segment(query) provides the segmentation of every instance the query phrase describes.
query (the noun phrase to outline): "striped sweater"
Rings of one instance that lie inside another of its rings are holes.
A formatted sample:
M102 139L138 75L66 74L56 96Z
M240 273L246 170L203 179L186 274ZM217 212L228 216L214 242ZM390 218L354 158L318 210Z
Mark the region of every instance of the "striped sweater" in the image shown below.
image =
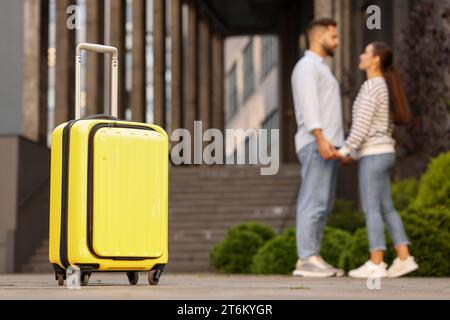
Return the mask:
M377 154L390 153L395 153L395 142L392 136L394 126L389 116L389 94L387 84L383 77L375 77L368 80L363 84L353 105L352 120L352 125L350 133L343 146L339 151L342 156L351 156L356 159L364 156Z

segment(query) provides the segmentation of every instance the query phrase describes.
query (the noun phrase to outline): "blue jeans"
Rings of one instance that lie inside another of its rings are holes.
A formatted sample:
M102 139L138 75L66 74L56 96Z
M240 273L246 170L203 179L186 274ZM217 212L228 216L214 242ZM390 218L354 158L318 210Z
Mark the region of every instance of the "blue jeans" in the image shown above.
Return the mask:
M329 212L333 209L334 202L338 169L338 161L334 160L324 160L319 154L316 142L312 142L300 150L298 155L301 165L301 185L298 196L297 205L296 238L298 257L303 260L315 255L319 255L320 251L324 228L326 223Z
M395 162L395 153L387 153L385 154L371 155L362 157L359 163L359 186L363 210L365 215L370 251L377 250L386 250L384 227L386 223L391 238L396 246L409 243L400 217L393 205L391 193L390 176L390 172Z

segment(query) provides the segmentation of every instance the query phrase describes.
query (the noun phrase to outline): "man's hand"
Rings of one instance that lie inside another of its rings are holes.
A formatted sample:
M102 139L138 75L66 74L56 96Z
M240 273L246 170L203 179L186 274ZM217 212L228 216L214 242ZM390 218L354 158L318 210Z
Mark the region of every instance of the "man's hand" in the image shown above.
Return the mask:
M327 140L323 135L321 130L319 129L313 129L312 133L316 139L317 144L319 153L324 160L333 160L338 158L336 150L332 143Z
M332 143L325 139L320 139L322 140L317 141L319 154L321 155L323 159L328 160L332 160L337 159L336 150L333 145Z

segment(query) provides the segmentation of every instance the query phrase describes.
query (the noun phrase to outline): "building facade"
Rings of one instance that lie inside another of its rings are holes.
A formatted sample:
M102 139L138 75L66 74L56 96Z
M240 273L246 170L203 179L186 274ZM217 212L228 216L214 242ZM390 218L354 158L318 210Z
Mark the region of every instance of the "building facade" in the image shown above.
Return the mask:
M225 40L225 98L224 102L225 108L225 129L253 129L250 136L244 135L238 137L237 145L241 145L241 148L233 148L234 144L226 147L226 157L231 162L239 156L238 152L246 152L246 163L249 163L248 139L253 138L251 134L258 134L258 129L279 129L278 118L279 91L278 84L278 43L276 35L258 35L254 36L232 37Z

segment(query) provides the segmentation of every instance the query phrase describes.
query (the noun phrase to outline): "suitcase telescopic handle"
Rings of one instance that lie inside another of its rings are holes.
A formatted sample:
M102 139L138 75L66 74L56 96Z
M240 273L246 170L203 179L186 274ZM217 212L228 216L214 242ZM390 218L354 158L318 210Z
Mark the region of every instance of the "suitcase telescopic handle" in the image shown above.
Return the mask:
M117 105L118 87L118 52L117 48L111 46L107 46L98 44L84 43L79 43L76 49L76 77L75 81L76 83L75 94L76 98L75 105L75 118L78 119L81 117L81 54L83 50L96 52L99 53L111 53L111 114L113 117L117 117L118 111Z

